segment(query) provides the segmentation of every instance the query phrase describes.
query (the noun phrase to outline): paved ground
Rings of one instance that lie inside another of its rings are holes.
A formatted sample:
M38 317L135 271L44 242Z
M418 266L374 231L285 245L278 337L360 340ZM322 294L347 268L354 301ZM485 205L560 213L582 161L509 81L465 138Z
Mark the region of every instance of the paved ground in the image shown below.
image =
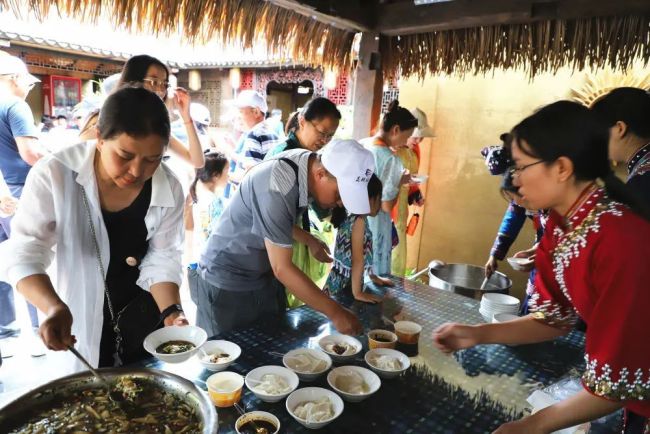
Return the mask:
M30 326L26 306L21 295L15 294L17 309L17 318L16 325L22 329L19 336L0 340L0 352L2 356L2 364L0 368L0 408L17 397L34 388L39 386L52 379L60 369L55 365L56 361L48 356L48 351ZM184 281L181 290L181 300L191 325L195 323L196 315L196 307L190 298L186 281Z

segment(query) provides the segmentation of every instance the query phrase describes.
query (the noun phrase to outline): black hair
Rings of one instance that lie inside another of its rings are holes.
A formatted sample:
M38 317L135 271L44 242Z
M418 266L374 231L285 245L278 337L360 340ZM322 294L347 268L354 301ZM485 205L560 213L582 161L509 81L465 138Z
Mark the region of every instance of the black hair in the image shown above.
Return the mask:
M166 79L168 79L170 74L169 70L166 65L159 60L149 55L137 55L131 57L124 66L116 88L117 89L128 83L142 83L147 74L149 67L153 65L159 66L165 70L167 75Z
M64 115L60 115L56 116L56 118L57 120L62 119L66 120L66 121L68 120L66 116Z
M381 198L383 188L382 183L378 176L373 173L368 183L367 189L368 191L368 196L370 201L377 198ZM348 215L346 209L343 207L337 207L332 210L332 213L330 221L333 226L338 229L347 217Z
M650 93L642 89L630 87L622 87L614 89L593 104L592 109L600 119L608 128L613 126L620 120L626 124L628 131L643 139L650 139Z
M394 100L389 103L387 111L384 115L380 125L380 128L385 132L387 132L396 125L402 130L407 130L418 126L418 120L410 111L403 107L399 106L399 100Z
M285 126L285 135L289 136L289 133L294 132L294 133L298 130L299 126L299 111L293 111L289 116L287 120L287 122Z
M512 198L508 196L508 194L513 195L520 197L519 188L514 185L512 171L508 170L503 174L500 188L500 192L501 196L509 202L511 202Z
M210 151L205 153L205 162L203 167L199 169L196 169L196 173L195 178L190 187L189 192L193 203L197 203L196 186L198 181L205 182L210 181L213 177L221 175L228 164L228 161L226 157L222 152L216 151Z
M293 132L295 133L299 128L299 115L308 121L318 120L329 117L339 120L343 117L342 116L336 105L330 100L324 97L316 97L307 102L303 108L299 111L291 114L287 122L286 133Z
M650 220L650 211L647 204L615 175L611 169L608 158L608 130L595 114L586 107L578 103L570 101L558 101L542 108L515 126L512 131L513 141L525 154L542 160L547 163L551 163L563 156L571 160L576 180L583 181L593 181L600 179L604 182L606 191L611 198L627 205L643 217ZM527 142L527 148L522 147L521 141Z
M127 86L117 90L108 97L101 108L96 126L102 139L106 140L111 139L123 133L136 138L140 138L155 134L168 141L170 137L170 123L168 111L163 101L154 93L147 90L140 86Z

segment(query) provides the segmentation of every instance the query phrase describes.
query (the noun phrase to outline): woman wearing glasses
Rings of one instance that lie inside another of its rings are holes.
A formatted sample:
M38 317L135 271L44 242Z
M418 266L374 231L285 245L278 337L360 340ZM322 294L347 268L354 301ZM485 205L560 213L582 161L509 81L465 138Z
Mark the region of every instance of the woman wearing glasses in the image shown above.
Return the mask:
M294 149L305 149L316 152L328 144L335 134L341 118L341 114L334 103L325 97L318 97L311 100L299 111L292 115L287 123L287 140L274 148L266 155L265 160L278 157L280 153ZM299 268L318 285L322 286L328 273L328 268L325 263L332 261L327 245L333 242L333 231L330 223L320 220L329 214L329 210L322 210L313 205L308 208L308 219L302 224L304 243L294 243L293 250L293 263ZM297 307L304 304L291 293L287 291L287 301L290 308Z
M650 347L641 340L650 327L650 293L646 275L641 271L650 268L650 213L642 200L611 172L607 154L608 131L585 106L567 101L561 101L546 106L513 128L512 154L514 162L514 182L523 198L534 209L550 209L547 227L536 253L536 290L529 303L531 315L505 323L476 325L444 324L434 331L434 343L443 353L490 343L521 344L545 341L567 334L580 316L587 325L585 354L586 368L581 379L585 389L565 400L524 418L501 426L495 433L548 433L599 418L624 407L626 411L624 434L641 434L647 432L650 413Z
M169 70L159 59L146 55L138 55L130 58L124 66L117 88L128 83L141 83L144 88L157 94L163 101L167 102L169 88ZM202 147L193 121L190 114L190 96L184 88L174 88L173 93L173 102L176 106L185 125L187 133L189 148L182 142L171 134L169 145L170 150L194 167L199 168L203 167L205 162Z

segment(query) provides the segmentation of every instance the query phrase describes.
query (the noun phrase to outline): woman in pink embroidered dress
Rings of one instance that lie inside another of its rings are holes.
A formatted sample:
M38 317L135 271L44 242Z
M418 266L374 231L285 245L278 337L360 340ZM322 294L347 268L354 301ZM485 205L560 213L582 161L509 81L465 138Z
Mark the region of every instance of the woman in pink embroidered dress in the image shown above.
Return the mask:
M626 410L624 434L647 433L650 414L650 347L646 338L650 325L650 293L646 272L650 267L650 213L643 201L625 186L612 172L607 157L608 132L585 107L573 102L561 101L544 107L514 127L512 148L514 181L521 194L534 209L551 208L546 231L537 250L535 265L538 271L535 283L535 292L529 303L530 315L507 323L477 325L444 324L434 331L434 342L441 351L447 352L488 343L520 344L544 341L564 335L571 329L579 315L586 323L586 368L582 378L584 390L566 400L520 420L501 426L495 433L548 433L598 418L622 408Z

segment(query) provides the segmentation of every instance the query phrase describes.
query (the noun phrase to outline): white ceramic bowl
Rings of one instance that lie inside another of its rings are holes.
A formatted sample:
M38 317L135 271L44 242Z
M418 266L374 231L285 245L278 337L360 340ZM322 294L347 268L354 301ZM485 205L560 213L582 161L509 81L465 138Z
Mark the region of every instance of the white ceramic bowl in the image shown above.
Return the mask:
M400 375L410 367L410 359L403 353L393 349L379 348L377 349L373 349L367 352L364 357L365 362L369 366L371 370L378 374L381 378L388 379L394 378ZM394 371L390 370L381 369L373 364L373 361L380 356L387 356L397 358L400 362L403 369Z
M321 338L318 343L320 348L332 358L336 362L345 362L355 358L358 353L362 350L362 343L355 338L347 335L339 334L333 334ZM340 355L325 348L331 344L338 344L343 343L355 349L348 354Z
M506 294L496 293L487 293L483 295L481 302L482 305L491 306L499 305L508 306L512 306L514 305L518 307L520 303L519 299L515 297Z
M299 348L290 351L285 354L283 358L283 362L284 366L296 373L300 380L308 382L314 380L329 370L332 365L332 358L326 353L317 349L307 348ZM295 368L295 357L300 355L309 355L317 359L322 360L326 363L326 366L321 370L317 372L312 372L302 371Z
M272 414L267 412L261 411L252 411L244 414L238 418L235 424L236 432L239 434L241 434L240 429L245 423L251 420L257 421L261 420L269 422L275 425L278 428L270 434L277 434L280 429L280 422L278 418Z
M223 371L238 359L241 354L241 348L236 344L232 342L223 340L214 340L205 342L201 348L206 353L209 355L219 352L225 353L232 357L228 361L217 363L208 362L209 357L206 357L202 351L197 351L196 356L203 367L208 370L215 372Z
M265 402L277 402L283 399L296 389L299 383L298 376L292 371L284 367L272 365L268 365L254 369L247 374L245 378L245 383L248 389L252 391L259 399ZM268 394L255 388L261 381L263 376L269 374L274 374L282 377L287 381L289 388L287 391L280 394Z
M207 340L207 333L201 327L189 326L171 326L156 330L148 335L145 339L143 343L144 348L155 357L166 363L180 363L185 361L192 357ZM165 343L173 340L179 340L191 342L195 347L188 351L175 354L164 354L156 352L156 348Z
M316 387L299 388L289 395L286 401L286 409L291 416L302 425L309 429L319 429L329 424L342 414L344 407L343 400L335 393L327 389ZM307 402L320 400L323 398L328 398L332 405L334 414L331 418L320 422L309 422L296 416L294 413L295 408L301 404Z
M527 271L527 267L534 263L534 260L531 260L528 258L508 257L507 260L509 264L514 270L519 271Z
M492 319L492 323L501 323L511 321L519 318L519 316L515 314L507 313L497 313L493 315Z
M351 365L334 368L327 376L328 383L337 393L341 395L344 400L351 402L359 402L364 400L379 390L381 385L381 381L377 374L366 368ZM369 388L368 392L360 394L352 394L337 387L337 379L342 375L349 374L347 373L354 372L360 375Z

